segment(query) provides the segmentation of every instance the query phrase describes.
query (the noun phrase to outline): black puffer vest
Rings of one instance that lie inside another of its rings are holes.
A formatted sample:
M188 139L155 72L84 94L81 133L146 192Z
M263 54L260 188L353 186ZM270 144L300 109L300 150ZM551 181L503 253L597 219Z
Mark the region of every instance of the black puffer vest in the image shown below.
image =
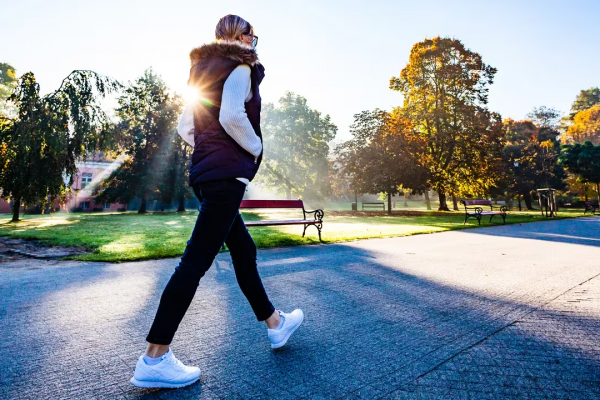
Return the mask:
M189 178L191 186L203 182L234 178L245 178L251 181L257 173L262 157L256 158L245 150L227 134L219 121L220 108L224 83L234 69L243 63L251 66L251 83L252 97L250 101L245 103L246 114L256 134L262 139L260 128L261 97L259 91L259 86L264 76L264 67L259 63L255 50L243 47L231 42L217 42L194 49L190 54L192 65L188 84L200 91L200 99L194 108L195 144L191 161Z

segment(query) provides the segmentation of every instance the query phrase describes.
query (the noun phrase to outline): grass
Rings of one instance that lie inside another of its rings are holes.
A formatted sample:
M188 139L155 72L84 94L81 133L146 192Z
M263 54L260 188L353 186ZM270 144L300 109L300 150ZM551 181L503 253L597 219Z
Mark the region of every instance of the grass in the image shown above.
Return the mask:
M170 212L141 215L134 213L59 213L52 215L25 215L19 223L10 223L10 215L0 215L0 235L31 240L37 239L49 244L73 246L82 246L89 249L89 253L73 257L78 260L99 261L124 261L176 257L182 254L195 222L197 211L181 213ZM383 212L368 212L367 216L349 216L347 212L326 211L324 222L323 238L326 243L371 238L411 235L477 227L477 221L471 218L464 227L462 212L446 213L425 213L421 216L388 216ZM307 236L302 238L302 226L282 226L278 227L253 227L249 229L259 248L319 243L316 227L308 227ZM257 210L257 212L242 214L245 220L299 218L298 212ZM507 218L507 224L547 220L538 212L512 212ZM583 216L583 211L561 211L558 218L565 218ZM501 219L496 217L490 225L484 217L481 227L501 224Z

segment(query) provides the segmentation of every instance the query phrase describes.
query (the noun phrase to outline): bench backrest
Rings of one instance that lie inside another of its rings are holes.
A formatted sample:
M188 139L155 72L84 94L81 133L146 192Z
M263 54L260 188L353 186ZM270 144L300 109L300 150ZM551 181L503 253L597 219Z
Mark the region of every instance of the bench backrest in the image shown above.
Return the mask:
M303 200L243 200L239 208L299 208L303 209Z
M466 206L476 206L480 205L491 206L492 204L491 200L465 200L461 202Z

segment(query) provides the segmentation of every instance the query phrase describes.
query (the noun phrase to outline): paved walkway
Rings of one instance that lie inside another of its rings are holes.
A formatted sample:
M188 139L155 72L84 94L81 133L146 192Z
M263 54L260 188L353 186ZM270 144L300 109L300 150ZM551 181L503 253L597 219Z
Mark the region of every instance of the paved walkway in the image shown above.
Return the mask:
M249 398L306 399L502 399L509 398L600 399L600 217L468 230L400 238L378 239L342 244L260 250L259 259L266 287L275 305L287 311L299 305L306 313L305 324L283 349L271 352L263 325L258 324L236 284L227 254L222 254L204 280L172 346L176 355L186 362L200 366L204 373L199 383L180 390L139 390L128 383L162 291L177 260L117 264L31 261L0 264L0 399L244 399Z

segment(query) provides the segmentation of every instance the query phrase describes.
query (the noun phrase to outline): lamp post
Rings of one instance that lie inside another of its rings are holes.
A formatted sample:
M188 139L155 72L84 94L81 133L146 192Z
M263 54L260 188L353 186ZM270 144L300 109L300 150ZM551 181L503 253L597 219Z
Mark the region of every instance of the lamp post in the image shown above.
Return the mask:
M519 166L519 162L516 160L514 160L513 165L514 166L515 182L516 184L517 178L517 169ZM517 195L518 205L519 211L522 211L521 199L518 190L517 191Z

